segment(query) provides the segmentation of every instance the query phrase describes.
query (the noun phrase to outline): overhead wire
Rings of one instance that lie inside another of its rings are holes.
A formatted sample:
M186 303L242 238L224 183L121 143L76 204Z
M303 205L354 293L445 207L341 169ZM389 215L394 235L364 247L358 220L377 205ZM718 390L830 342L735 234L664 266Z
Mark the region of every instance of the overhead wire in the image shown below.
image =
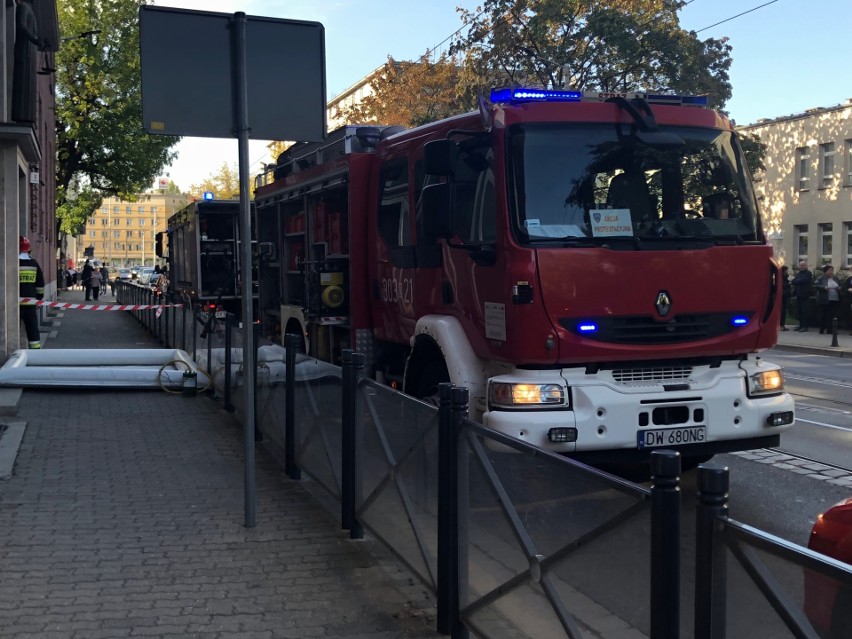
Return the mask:
M725 19L703 28L695 31L695 33L699 33L733 20L740 17L748 14L777 2L779 0L770 0L770 1L738 14Z

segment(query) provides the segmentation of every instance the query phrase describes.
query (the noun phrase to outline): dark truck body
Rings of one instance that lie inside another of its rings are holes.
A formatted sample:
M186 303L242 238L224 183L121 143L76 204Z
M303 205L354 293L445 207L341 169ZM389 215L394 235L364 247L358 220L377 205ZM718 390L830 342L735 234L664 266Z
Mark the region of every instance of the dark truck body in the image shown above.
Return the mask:
M241 296L240 257L239 231L240 227L240 205L238 200L195 201L169 218L167 232L170 291L189 298L193 303L202 305L216 303L233 312L239 312Z

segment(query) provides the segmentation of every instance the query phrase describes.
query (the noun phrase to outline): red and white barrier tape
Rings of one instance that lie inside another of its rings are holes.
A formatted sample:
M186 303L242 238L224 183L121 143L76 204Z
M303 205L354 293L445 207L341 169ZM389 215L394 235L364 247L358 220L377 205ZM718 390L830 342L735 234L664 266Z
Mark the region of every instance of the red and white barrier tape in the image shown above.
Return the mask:
M151 305L139 304L131 304L127 305L117 304L96 305L92 304L53 302L29 298L19 298L19 304L26 305L46 306L59 309L76 310L115 311L130 311L154 309L162 309L168 307L182 307L182 304L155 304Z

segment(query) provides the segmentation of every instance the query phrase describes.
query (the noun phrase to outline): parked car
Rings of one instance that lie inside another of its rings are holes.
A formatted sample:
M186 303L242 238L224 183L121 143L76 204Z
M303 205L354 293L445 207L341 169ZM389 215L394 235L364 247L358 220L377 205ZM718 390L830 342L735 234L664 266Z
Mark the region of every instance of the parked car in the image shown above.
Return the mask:
M127 268L118 268L114 279L126 282L131 282L132 276L131 269Z
M805 612L814 627L827 639L849 639L852 635L852 588L844 587L835 580L808 570L805 574ZM852 496L836 504L818 516L810 534L808 548L843 562L852 564Z
M141 267L138 272L137 282L145 286L149 285L150 278L154 273L154 267Z

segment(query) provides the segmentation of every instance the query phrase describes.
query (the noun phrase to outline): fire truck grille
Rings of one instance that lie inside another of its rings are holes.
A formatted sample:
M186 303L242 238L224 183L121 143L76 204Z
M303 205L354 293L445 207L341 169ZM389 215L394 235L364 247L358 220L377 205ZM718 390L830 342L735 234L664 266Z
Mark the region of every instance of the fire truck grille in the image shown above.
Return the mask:
M658 345L711 339L742 328L732 323L735 317L750 317L751 313L714 313L712 314L678 315L667 321L661 321L649 316L631 316L575 319L571 318L560 318L560 323L564 328L589 340L611 343L643 345ZM588 330L591 325L595 330Z
M651 382L682 381L689 380L693 369L689 366L673 366L669 367L640 368L622 369L616 369L612 371L613 379L617 382L623 384L642 382Z

